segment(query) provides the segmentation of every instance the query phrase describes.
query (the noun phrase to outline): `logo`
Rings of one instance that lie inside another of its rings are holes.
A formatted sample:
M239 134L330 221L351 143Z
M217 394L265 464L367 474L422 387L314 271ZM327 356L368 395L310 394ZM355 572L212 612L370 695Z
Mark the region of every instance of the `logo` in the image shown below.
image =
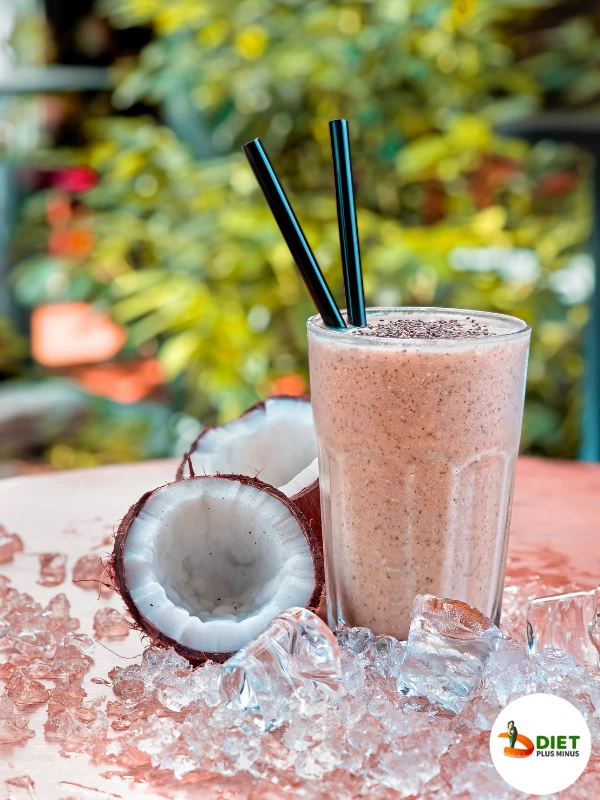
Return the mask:
M504 755L513 758L525 758L531 756L535 749L535 745L528 737L523 734L518 733L514 720L509 720L507 727L509 732L503 732L499 734L499 738L505 738L509 739L509 746L504 747ZM524 746L517 749L516 745L518 743Z
M590 758L591 740L589 729L583 716L576 707L564 699L548 694L534 694L519 698L508 705L498 716L492 728L490 739L490 751L493 763L502 778L512 787L528 794L541 795L557 793L572 785L584 771Z

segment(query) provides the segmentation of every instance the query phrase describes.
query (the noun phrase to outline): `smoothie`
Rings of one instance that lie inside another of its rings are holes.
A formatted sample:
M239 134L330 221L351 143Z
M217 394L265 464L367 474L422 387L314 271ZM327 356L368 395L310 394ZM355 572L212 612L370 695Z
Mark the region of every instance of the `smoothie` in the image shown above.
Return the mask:
M530 329L523 321L500 315L441 309L369 309L367 316L368 327L340 331L324 328L318 316L308 320L311 393L319 453L323 534L326 563L329 624L335 629L343 624L371 628L374 632L406 639L414 595L428 593L468 602L493 619L499 619L516 460L519 445Z

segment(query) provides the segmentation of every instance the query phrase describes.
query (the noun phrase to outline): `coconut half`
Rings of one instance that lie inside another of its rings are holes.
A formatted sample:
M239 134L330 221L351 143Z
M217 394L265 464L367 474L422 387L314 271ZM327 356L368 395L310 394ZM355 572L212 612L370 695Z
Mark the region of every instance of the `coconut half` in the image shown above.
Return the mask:
M222 662L258 635L276 615L293 606L301 606L316 612L321 602L324 589L323 559L315 538L303 514L284 494L260 480L239 475L197 476L168 484L144 495L129 511L123 520L116 535L112 561L115 583L135 621L156 642L174 647L182 655L197 664L209 659Z
M203 430L184 457L178 469L177 478L186 478L194 475L229 473L257 477L280 490L298 506L307 519L321 547L322 539L318 476L317 444L313 426L312 408L309 397L275 396L253 406L237 419L222 426Z

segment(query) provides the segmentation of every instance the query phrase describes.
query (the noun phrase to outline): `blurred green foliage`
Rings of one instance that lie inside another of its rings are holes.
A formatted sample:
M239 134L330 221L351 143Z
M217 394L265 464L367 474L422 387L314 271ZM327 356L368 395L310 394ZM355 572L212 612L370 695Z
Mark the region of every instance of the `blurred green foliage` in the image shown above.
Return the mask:
M20 373L22 362L27 352L26 343L23 337L16 332L8 317L0 315L0 378L15 377Z
M62 470L164 457L171 454L171 448L176 433L173 429L176 415L171 415L168 409L157 404L145 402L130 406L115 403L103 398L95 398L91 401L85 397L86 406L85 413L78 425L70 425L52 438L43 451L44 460L54 469Z
M543 142L534 147L495 134L496 123L534 111L548 103L587 102L598 93L600 74L595 65L599 48L591 14L569 15L568 4L533 0L380 0L371 3L299 0L104 0L102 7L119 26L151 25L155 36L136 61L119 64L114 117L89 122L89 148L75 156L99 172L100 182L84 199L93 212L94 250L84 258L33 255L18 268L16 288L23 303L84 298L106 306L129 331L128 349L157 350L173 387L173 403L206 421L225 421L268 392L275 378L291 373L307 374L305 324L312 307L268 209L238 148L242 142L260 135L273 158L315 253L338 298L343 298L327 121L341 115L350 119L366 292L370 305L446 305L515 313L534 327L523 445L528 451L572 457L577 449L582 332L588 317L591 265L584 255L591 222L588 158L572 147ZM25 232L44 225L46 196L39 193L26 208ZM169 128L152 117L118 115L138 101L159 105Z

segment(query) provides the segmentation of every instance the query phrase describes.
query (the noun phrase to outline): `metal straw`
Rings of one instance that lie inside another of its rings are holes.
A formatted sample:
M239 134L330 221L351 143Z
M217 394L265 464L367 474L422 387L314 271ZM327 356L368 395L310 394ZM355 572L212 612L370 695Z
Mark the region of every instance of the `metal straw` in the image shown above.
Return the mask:
M329 122L338 216L339 233L348 317L351 326L366 326L365 304L358 231L353 186L350 149L347 119L336 119Z
M242 146L244 152L267 201L316 307L326 327L343 329L347 327L290 204L262 145L258 138Z

